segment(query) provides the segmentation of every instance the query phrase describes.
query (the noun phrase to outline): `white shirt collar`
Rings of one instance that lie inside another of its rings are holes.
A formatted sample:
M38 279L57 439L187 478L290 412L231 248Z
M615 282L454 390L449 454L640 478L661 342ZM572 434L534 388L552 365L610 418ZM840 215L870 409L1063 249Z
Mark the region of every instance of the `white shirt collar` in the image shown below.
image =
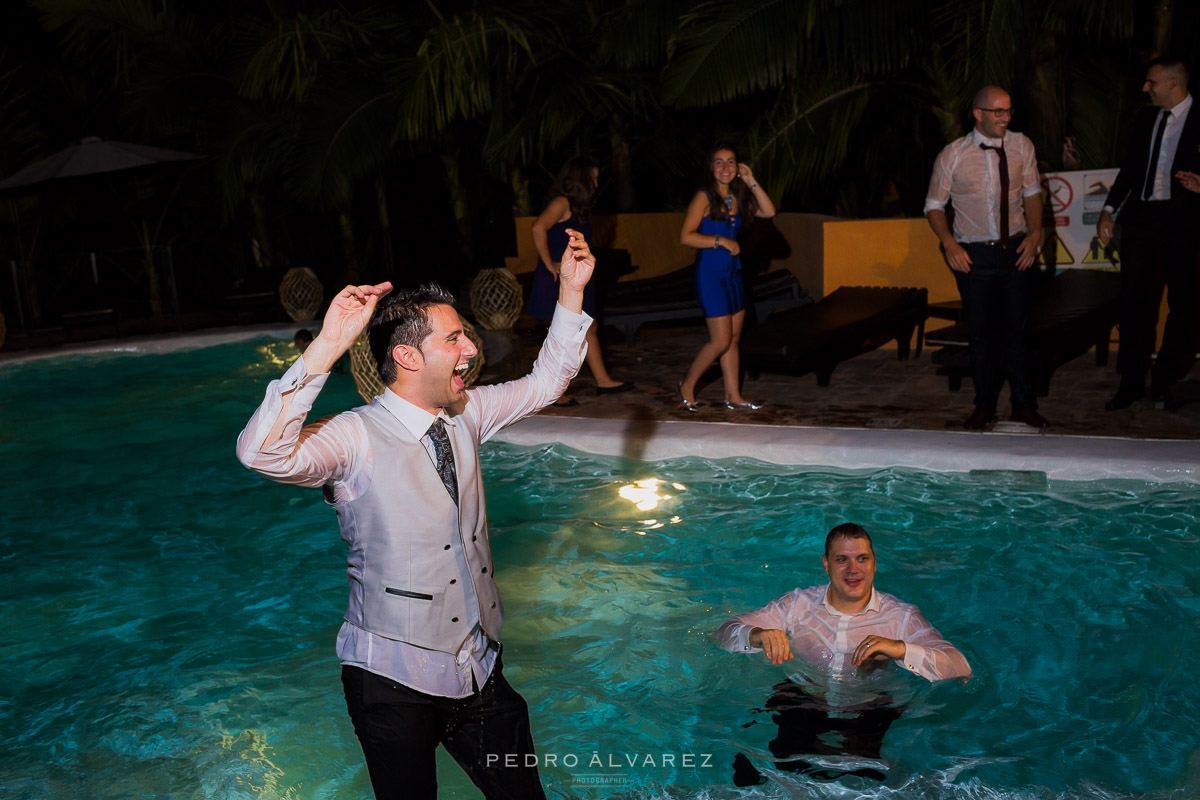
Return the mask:
M1187 113L1192 104L1192 96L1189 92L1182 101L1172 108L1168 109L1172 117L1177 118Z
M880 612L881 606L878 594L875 588L873 587L868 603L863 610L854 614L848 614L840 611L833 606L829 599L829 591L830 587L827 586L823 602L826 609L832 614L840 616L857 616L870 611Z
M977 145L982 144L986 144L992 147L1002 147L1004 142L1003 138L988 138L981 133L978 128L972 128L972 136L973 142Z
M418 440L424 437L437 418L445 419L447 425L455 425L453 418L449 417L443 408L436 416L394 393L389 386L379 398L380 404L387 410Z

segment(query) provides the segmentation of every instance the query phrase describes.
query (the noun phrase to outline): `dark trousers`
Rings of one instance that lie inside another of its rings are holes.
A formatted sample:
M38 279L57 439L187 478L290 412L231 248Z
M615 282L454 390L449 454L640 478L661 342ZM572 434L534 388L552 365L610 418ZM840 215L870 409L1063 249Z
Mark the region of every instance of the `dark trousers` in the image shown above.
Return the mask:
M786 760L778 764L781 768L790 769L788 761L804 754L831 755L850 755L876 759L880 757L884 737L891 724L901 716L903 708L892 704L890 696L885 695L871 702L848 708L833 709L822 701L812 697L800 687L789 681L776 685L774 694L766 705L778 727L779 733L769 746L775 757ZM802 765L808 764L802 760L795 763Z
M805 755L845 755L879 759L884 738L889 728L903 713L904 707L894 703L890 695L883 694L868 702L847 708L834 708L791 681L783 681L776 685L766 707L778 729L777 736L768 744L779 769L806 774L818 779L831 779L847 774L883 780L885 775L877 770L865 768L837 774L821 769L806 759ZM742 786L762 783L761 775L740 752L734 759L734 784Z
M1017 269L1017 247L1024 237L1017 237L1003 249L999 245L963 244L972 262L969 273L954 272L963 305L968 337L976 404L994 412L1004 377L1009 381L1012 407L1036 408L1036 396L1030 375L1029 352L1030 299L1036 272L1034 266L1022 271Z
M1139 388L1143 386L1154 348L1162 283L1167 287L1168 314L1161 347L1152 375L1153 384L1165 388L1186 374L1195 356L1194 309L1200 240L1196 232L1197 221L1184 219L1164 202L1133 202L1123 211L1119 252L1121 261L1122 298L1119 321L1120 341L1116 368L1123 382Z
M424 694L389 679L355 667L343 666L342 681L348 710L365 757L374 793L378 800L435 800L437 793L435 750L441 743L488 800L545 800L538 773L527 704L505 679L499 657L485 687L466 698L452 699Z

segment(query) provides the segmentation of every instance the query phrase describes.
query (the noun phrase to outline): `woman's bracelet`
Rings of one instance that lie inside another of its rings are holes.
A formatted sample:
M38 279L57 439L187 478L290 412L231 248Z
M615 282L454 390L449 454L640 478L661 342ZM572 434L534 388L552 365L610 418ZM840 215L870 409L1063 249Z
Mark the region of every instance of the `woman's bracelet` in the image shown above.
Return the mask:
M713 249L718 249L720 246L720 239L719 235L714 237L714 242Z
M754 184L749 187L752 191L759 188L758 183Z

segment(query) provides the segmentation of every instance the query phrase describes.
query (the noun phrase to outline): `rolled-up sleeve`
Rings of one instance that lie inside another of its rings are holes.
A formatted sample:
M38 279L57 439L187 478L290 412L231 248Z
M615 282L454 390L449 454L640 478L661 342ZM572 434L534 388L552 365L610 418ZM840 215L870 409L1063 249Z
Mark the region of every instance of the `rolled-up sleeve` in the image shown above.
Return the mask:
M944 211L949 201L955 158L952 146L948 145L939 154L935 161L923 213L927 214L932 210Z
M1042 190L1036 159L1035 149L1031 141L1025 138L1022 165L1022 197L1026 197L1041 194Z

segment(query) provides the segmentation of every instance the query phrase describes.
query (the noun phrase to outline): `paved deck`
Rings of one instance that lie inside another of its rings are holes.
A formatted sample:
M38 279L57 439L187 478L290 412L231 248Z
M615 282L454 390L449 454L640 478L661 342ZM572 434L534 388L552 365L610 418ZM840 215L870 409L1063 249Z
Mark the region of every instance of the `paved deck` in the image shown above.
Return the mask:
M701 327L678 327L644 331L638 345L612 344L605 346L606 364L614 378L636 381L636 389L623 394L598 397L586 366L570 389L581 405L570 409L549 408L544 415L636 420L683 420L763 425L944 431L958 430L974 404L970 379L956 393L949 390L946 378L937 375L928 350L917 358L899 362L894 349L879 349L842 363L834 372L829 387L818 387L815 375L793 376L769 375L743 383L743 395L767 405L754 413L724 409L719 373L710 372L711 382L700 387L696 398L707 405L693 414L676 408L675 387L706 337ZM1103 406L1119 384L1114 368L1115 354L1104 367L1097 366L1090 352L1057 369L1052 379L1048 396L1040 400L1039 410L1052 424L1047 434L1200 441L1200 366L1179 389L1195 400L1172 412L1146 400L1122 411L1108 412ZM997 432L1030 433L1026 426L1003 421L1009 407L1003 395Z

